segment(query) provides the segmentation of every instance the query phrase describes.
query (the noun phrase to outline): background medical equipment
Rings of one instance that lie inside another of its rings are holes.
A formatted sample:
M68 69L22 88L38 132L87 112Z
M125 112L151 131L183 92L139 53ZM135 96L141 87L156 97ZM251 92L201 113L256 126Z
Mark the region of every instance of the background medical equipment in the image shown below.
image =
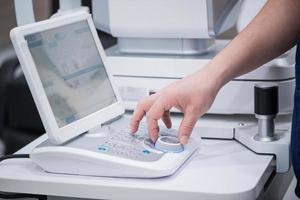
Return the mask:
M171 131L167 130L158 140L157 144L150 144L146 128L141 129L136 136L131 135L128 125L130 120L119 119L124 113L118 93L106 67L105 56L90 15L84 12L77 14L66 15L34 24L15 28L11 32L11 37L23 70L41 117L50 141L45 142L38 146L31 152L30 157L34 162L48 172L64 174L74 174L96 176L125 177L153 178L171 175L186 161L197 148L196 144L191 141L184 148L179 142L174 134L170 136ZM83 134L98 126L103 126L96 133ZM121 120L125 121L120 124Z
M149 2L145 0L134 1L126 0L120 2L116 0L93 0L93 10L96 27L118 38L118 44L107 51L111 70L115 77L127 109L134 109L139 97L156 91L170 83L202 68L221 50L225 47L229 40L218 40L219 35L236 24L239 32L252 20L251 16L258 12L259 8L255 8L255 5L262 6L264 1L257 3L244 2L236 0L190 0L186 1L178 0L168 0L164 1L156 0ZM253 88L256 82L273 81L279 85L279 114L292 113L293 99L292 95L294 87L294 54L292 50L252 72L235 79L222 88L208 113L223 114L254 114L254 97Z

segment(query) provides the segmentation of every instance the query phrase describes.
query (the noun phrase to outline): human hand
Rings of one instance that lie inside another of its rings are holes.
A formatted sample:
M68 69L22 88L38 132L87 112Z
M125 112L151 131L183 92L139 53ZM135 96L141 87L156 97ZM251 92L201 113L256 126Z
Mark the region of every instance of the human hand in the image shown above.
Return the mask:
M167 128L171 128L172 124L170 117L170 109L174 107L183 112L184 116L179 128L179 139L182 144L186 144L187 143L194 126L200 116L201 116L209 109L215 98L220 88L217 82L209 72L203 70L175 82L164 88L158 92L150 96L145 98L138 103L131 120L131 130L133 134L138 130L139 124L145 114L147 122L148 130L150 137L154 143L157 139L159 133L158 120L162 119Z

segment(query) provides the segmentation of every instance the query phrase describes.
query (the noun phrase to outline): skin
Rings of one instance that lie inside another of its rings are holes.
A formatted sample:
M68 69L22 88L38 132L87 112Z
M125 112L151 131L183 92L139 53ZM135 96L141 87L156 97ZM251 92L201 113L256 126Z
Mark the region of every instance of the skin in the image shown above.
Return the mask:
M260 12L245 29L232 40L228 45L203 68L195 73L175 82L164 88L157 93L142 100L138 103L131 120L131 130L134 134L138 129L139 123L145 115L146 117L149 135L153 141L157 140L159 133L158 120L162 120L167 127L171 128L172 124L169 111L173 107L177 108L185 114L179 128L179 139L182 144L187 143L196 122L211 106L219 90L227 83L234 78L251 71L282 54L294 46L300 33L300 0L269 0Z

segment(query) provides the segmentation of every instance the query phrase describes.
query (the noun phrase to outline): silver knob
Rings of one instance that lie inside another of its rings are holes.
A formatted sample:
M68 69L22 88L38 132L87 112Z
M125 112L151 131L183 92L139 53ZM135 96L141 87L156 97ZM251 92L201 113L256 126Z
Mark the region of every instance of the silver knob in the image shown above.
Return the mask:
M155 143L155 148L161 151L165 152L169 152L178 153L183 151L184 149L183 145L179 142L178 138L173 136L160 136Z

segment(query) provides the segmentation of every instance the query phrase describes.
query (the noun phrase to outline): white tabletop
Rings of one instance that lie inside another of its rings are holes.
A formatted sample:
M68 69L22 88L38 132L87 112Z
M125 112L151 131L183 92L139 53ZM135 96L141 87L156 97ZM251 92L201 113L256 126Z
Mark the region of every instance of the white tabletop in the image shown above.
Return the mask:
M252 152L240 144L232 140L201 140L200 149L177 173L170 177L155 179L139 179L117 178L92 177L82 176L51 174L45 172L28 159L18 159L6 160L0 164L0 190L2 191L52 195L50 196L60 196L99 199L169 199L218 199L255 199L258 195L272 170L271 163L274 157L267 155L258 155ZM46 139L45 134L18 152L19 153L29 153L32 148Z

